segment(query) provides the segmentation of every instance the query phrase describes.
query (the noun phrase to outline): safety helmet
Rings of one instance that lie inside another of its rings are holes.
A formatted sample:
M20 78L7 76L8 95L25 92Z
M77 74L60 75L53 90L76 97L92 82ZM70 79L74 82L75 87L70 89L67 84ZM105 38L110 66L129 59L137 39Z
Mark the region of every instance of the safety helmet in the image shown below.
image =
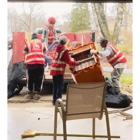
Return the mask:
M53 17L49 17L48 20L49 23L55 23L56 21L57 20Z

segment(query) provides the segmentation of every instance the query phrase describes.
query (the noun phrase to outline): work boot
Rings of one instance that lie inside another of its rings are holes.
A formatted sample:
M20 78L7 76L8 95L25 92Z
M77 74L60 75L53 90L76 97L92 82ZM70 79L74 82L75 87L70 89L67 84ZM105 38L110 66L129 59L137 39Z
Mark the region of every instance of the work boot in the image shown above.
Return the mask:
M32 91L28 91L27 95L23 96L27 99L32 99L34 97L32 96L33 92Z
M41 98L40 93L41 92L35 91L34 92L33 99L38 100Z

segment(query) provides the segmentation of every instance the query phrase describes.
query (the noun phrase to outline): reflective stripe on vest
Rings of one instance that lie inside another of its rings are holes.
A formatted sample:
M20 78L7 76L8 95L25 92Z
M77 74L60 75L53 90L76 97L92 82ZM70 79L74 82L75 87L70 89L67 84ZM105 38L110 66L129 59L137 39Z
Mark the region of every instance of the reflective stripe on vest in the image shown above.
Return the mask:
M60 71L64 71L66 69L64 68L59 68L51 67L51 70Z
M35 61L44 61L45 62L44 58L32 58L28 60L26 60L26 64L27 63Z
M60 60L62 56L65 51L65 48L64 50L60 52L58 60L53 60L53 63L60 64L67 64L65 63L67 62L63 61Z
M60 52L59 57L57 60L53 60L52 63L53 64L57 64L61 67L58 67L60 68L54 67L52 65L51 70L58 71L63 71L64 73L65 69L66 68L64 68L60 65L64 65L62 64L66 65L66 63L67 62L63 61L60 60L62 56L65 51L65 48L64 50Z
M120 51L118 51L114 56L108 59L109 62L113 60L114 59L119 55Z
M25 56L37 55L35 54L42 55L42 52L30 52L30 53Z
M61 52L59 56L59 60L60 60L62 56L65 51L65 49L62 51Z
M121 60L125 58L125 56L123 54L118 60L117 58L117 62L116 60L112 65L114 66Z
M66 62L58 60L54 60L51 62L55 63L60 64L66 64Z

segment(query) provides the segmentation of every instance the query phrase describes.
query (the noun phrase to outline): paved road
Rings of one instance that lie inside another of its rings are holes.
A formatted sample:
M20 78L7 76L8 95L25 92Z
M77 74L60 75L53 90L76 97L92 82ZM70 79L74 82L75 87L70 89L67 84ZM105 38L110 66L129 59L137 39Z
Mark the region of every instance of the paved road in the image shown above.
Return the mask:
M7 68L8 66L12 56L12 49L11 49L7 51ZM103 71L106 72L111 72L113 68L111 67L103 67ZM123 72L123 73L128 74L132 74L132 69L125 69Z
M114 69L111 67L103 67L103 71L108 72L110 72ZM123 73L126 74L132 74L132 69L124 69Z

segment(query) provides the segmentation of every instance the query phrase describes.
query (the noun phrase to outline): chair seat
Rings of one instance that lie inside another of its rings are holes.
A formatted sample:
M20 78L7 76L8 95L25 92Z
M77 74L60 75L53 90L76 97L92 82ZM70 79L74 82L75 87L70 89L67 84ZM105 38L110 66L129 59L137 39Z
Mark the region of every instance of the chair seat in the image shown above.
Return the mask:
M66 92L66 103L65 105L61 99L57 99L56 103L55 104L55 109L54 128L54 140L56 140L57 132L57 114L59 113L62 119L63 127L63 136L64 140L67 140L67 135L66 125L66 121L70 120L81 119L92 118L93 121L92 126L93 130L92 131L92 135L90 135L94 138L96 137L95 132L95 118L102 119L104 112L106 117L107 136L108 140L111 140L110 129L109 122L108 113L105 102L105 93L107 84L104 82L92 82L94 83L90 83L68 84Z

